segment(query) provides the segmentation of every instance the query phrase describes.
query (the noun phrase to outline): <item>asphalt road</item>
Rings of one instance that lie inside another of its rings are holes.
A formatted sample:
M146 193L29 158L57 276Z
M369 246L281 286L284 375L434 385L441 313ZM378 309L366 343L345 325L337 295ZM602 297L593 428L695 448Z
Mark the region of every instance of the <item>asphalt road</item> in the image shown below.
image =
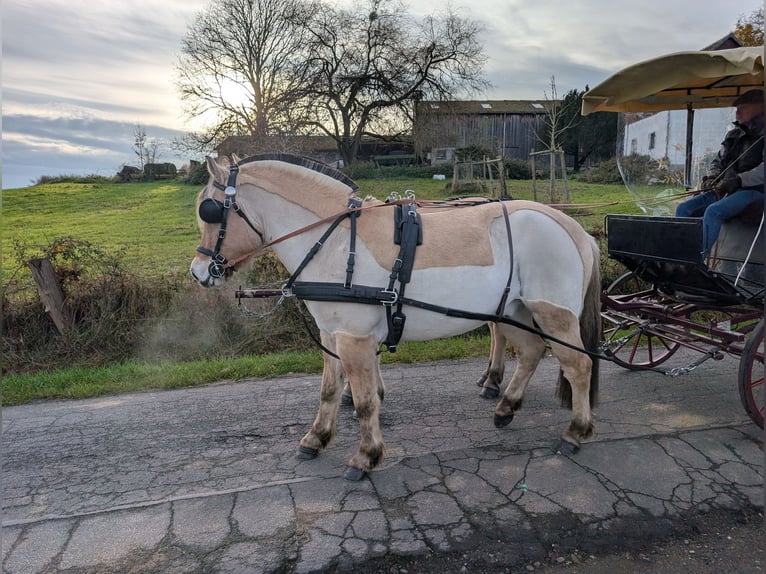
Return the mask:
M40 403L3 409L3 571L8 573L77 572L283 572L476 572L573 571L601 555L639 557L650 549L695 542L707 523L716 525L724 537L744 525L755 533L763 519L763 432L746 417L736 389L736 360L728 358L673 378L650 372L630 372L609 364L602 365L601 402L595 411L596 436L572 457L556 454L557 436L568 424L569 412L560 408L553 397L557 363L546 358L530 384L524 407L507 429L493 427L493 402L482 399L473 383L484 366L483 359L383 367L387 388L381 421L387 450L383 465L362 482L346 482L341 475L358 439L357 424L349 408L339 413L338 439L314 461L296 459L298 441L312 422L318 402L319 375L293 375L270 380L230 381L193 389L135 394L80 401ZM741 573L762 571L762 546L743 556Z

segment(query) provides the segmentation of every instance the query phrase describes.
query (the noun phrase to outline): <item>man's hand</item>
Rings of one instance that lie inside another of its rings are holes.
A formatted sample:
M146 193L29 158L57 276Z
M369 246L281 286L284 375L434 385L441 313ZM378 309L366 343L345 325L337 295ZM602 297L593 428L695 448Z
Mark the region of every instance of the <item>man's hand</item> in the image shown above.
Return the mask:
M708 175L703 177L699 187L699 191L710 191L717 176Z
M741 180L739 176L732 178L728 178L723 180L716 184L714 190L719 198L722 198L740 189L741 185Z

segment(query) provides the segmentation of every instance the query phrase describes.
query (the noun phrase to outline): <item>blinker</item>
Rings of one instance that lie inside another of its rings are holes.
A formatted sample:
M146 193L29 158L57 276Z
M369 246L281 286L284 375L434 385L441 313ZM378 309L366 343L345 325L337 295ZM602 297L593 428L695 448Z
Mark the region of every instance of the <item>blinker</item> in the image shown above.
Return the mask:
M199 216L205 223L214 224L221 223L224 218L224 205L222 202L212 198L207 198L202 201L199 206Z

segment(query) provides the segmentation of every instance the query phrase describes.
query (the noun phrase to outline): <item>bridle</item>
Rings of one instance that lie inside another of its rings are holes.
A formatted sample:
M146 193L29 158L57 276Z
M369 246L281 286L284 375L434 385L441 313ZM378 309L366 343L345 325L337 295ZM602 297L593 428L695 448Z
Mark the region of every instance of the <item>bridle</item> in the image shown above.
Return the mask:
M214 278L223 278L228 269L233 269L233 265L227 265L227 259L221 252L221 246L226 235L228 214L231 210L244 220L247 224L260 238L262 243L264 242L264 234L256 228L239 206L236 200L236 182L240 166L236 165L231 166L226 186L214 181L213 185L224 192L225 198L223 202L211 197L203 200L200 204L198 210L199 216L205 223L212 224L220 223L217 240L213 251L199 245L195 251L211 258L208 270L209 275Z

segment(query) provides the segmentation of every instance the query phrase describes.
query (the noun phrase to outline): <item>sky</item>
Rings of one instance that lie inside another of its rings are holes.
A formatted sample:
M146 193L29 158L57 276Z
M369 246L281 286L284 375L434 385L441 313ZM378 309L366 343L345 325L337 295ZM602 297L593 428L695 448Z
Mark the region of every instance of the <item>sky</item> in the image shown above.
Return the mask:
M159 161L170 161L180 167L193 158L177 156L169 143L196 128L184 114L174 83L175 69L182 40L195 16L210 5L210 0L88 0L5 0L2 6L2 189L30 186L42 176L73 175L114 175L122 165L137 163L133 149L135 128L140 124L149 138L159 142ZM734 30L737 20L763 6L762 0L645 0L641 2L622 0L451 0L453 9L464 16L481 22L485 30L482 37L488 61L484 72L493 86L482 97L491 100L544 99L550 96L553 76L558 95L594 86L628 65L672 52L702 49ZM408 4L413 14L432 13L446 4L435 0L413 0Z

